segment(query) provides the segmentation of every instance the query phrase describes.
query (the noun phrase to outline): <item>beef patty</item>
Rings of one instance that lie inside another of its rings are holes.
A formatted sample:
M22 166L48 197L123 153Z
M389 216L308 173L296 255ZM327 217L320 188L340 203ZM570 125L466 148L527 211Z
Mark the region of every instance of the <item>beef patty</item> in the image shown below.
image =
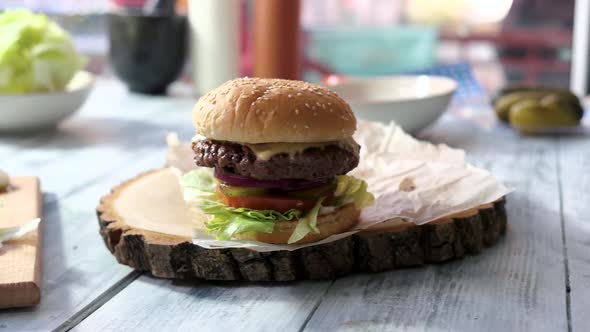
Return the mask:
M336 144L319 147L310 147L299 153L292 155L285 153L276 154L267 160L257 158L254 152L247 146L232 142L204 139L193 144L193 149L196 154L195 159L197 166L216 167L238 175L265 180L292 179L321 180L348 173L358 165L359 159L358 153L351 151Z

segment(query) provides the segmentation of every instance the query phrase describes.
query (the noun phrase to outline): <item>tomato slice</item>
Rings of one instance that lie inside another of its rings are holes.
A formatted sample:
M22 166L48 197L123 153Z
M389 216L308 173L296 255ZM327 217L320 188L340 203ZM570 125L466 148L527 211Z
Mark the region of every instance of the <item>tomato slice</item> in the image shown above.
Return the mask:
M227 196L218 190L218 194L225 205L238 208L241 207L259 210L273 210L281 212L284 212L291 209L297 209L301 211L306 211L312 209L316 202L312 200L307 200L275 196Z

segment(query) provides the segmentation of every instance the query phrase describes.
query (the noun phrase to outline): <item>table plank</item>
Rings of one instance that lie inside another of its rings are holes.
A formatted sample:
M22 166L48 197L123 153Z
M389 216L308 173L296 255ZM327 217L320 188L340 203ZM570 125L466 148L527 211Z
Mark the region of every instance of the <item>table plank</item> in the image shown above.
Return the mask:
M92 214L99 197L107 191L109 187L116 183L113 179L123 180L151 167L142 160L122 170L115 165L133 162L138 158L148 155L164 159L164 132L172 130L181 131L192 136L193 130L190 121L190 111L193 101L189 99L165 99L149 98L149 104L144 99L129 101L122 97L107 96L99 90L98 97L94 98L92 110L99 109L98 102L105 108L110 107L122 112L124 108L136 108L130 121L94 115L95 111L89 116L83 114L61 128L72 135L58 135L38 149L17 154L7 165L18 168L21 173L35 170L38 165L44 164L41 176L48 179L47 187L63 199L56 203L49 199L48 205L55 204L46 217L47 223L56 224L49 236L44 261L50 266L47 272L48 294L44 294L45 300L36 312L15 312L7 320L7 326L12 330L23 330L45 326L52 328L70 326L61 324L68 318L75 325L80 315L70 316L92 305L92 299L105 294L129 273L128 269L115 263L102 244ZM283 321L284 311L293 311L299 312L292 318L302 324L314 306L307 306L308 297L292 303L285 303L283 309L275 312ZM290 292L304 295L318 301L322 293L316 291L318 286L293 286ZM231 297L235 288L221 288L219 292ZM64 177L55 174L68 174L67 179L76 179L74 188L71 180L64 181ZM174 303L177 292L171 292L169 302ZM282 298L282 293L272 295L275 302ZM114 100L116 105L104 105L104 100ZM266 314L259 312L259 320L267 320ZM258 297L256 302L261 305L267 299ZM82 142L72 142L72 137L81 137ZM141 110L143 103L154 111ZM236 313L235 317L247 317L247 312L241 311L242 316ZM302 304L306 309L300 312L295 309ZM150 126L136 125L136 122L148 123ZM195 314L210 315L206 310ZM255 293L246 293L245 297L255 296ZM77 284L76 279L83 280L83 285ZM195 322L185 317L187 324ZM93 177L89 176L88 171L95 172ZM152 295L153 291L147 291L146 296ZM70 275L74 270L77 279ZM88 248L85 253L78 248ZM321 283L322 287L327 287L328 283ZM264 308L273 308L270 303ZM97 161L105 161L98 166ZM269 287L269 293L275 288Z
M279 285L238 283L213 283L209 282L186 284L180 284L165 280L159 280L146 276L142 276L74 328L73 331L140 331L149 330L164 331L168 330L185 331L298 331L314 308L329 285L330 281L293 283Z
M2 168L11 174L34 174L42 179L44 190L62 195L62 186L70 188L70 183L85 184L81 179L88 178L86 174L93 169L108 171L143 154L158 153L164 161L165 135L171 131L177 131L188 139L194 134L190 120L190 112L193 102L192 98L172 99L161 97L141 98L127 94L123 91L110 96L108 86L102 91L99 85L88 108L90 115L83 114L63 124L59 131L42 136L43 143L2 159ZM107 110L104 115L94 115L102 110Z
M163 157L164 133L169 130L181 131L185 139L191 134L190 109L194 100L128 95L119 85L100 80L91 101L82 113L62 126L62 132L20 140L0 141L0 158L9 171L21 174L38 171L54 195L46 198L48 240L44 245L44 300L39 308L0 312L0 326L12 331L67 329L80 323L75 330L144 330L150 328L188 330L300 330L366 329L371 330L404 329L479 330L483 328L498 330L564 330L567 326L563 244L561 239L556 142L552 139L520 138L508 130L496 127L486 131L459 121L444 121L424 135L428 138L466 149L473 162L488 169L519 190L508 202L510 224L506 239L479 255L446 264L373 275L358 275L331 282L306 282L276 285L207 283L183 284L138 275L117 264L101 242L93 213L98 197L119 181L158 165ZM588 293L581 291L579 299L572 294L573 318L582 316L582 304ZM588 287L582 273L574 284L572 272L572 287ZM579 264L587 264L580 252ZM583 207L575 205L576 211L584 212Z
M39 148L48 144L51 137L55 135L55 132L51 131L39 131L21 134L22 135L6 134L0 134L0 160L5 160L11 156L19 154L32 148ZM125 98L125 90L121 85L109 80L98 80L94 89L91 93L87 101L73 117L75 119L81 114L86 116L89 115L111 114L115 115L116 108L106 108L94 107L97 101L102 100L105 95L111 96L109 100L119 102Z
M189 114L193 102L191 98L171 99L162 97L142 98L127 94L124 90L110 91L111 84L98 84L88 113L83 113L64 124L58 132L42 135L43 141L30 149L16 153L7 148L2 151L11 157L3 160L2 165L12 173L40 175L46 191L52 192L45 197L45 213L43 222L46 232L43 247L43 300L40 306L30 309L0 312L0 325L14 331L46 330L60 327L77 313L90 307L96 303L95 299L116 290L123 283L130 282L131 269L117 264L100 239L94 210L100 196L105 194L116 184L148 169L160 167L164 162L165 134L172 130L184 133L187 140L193 132ZM23 137L23 143L31 140Z
M560 216L555 144L553 139L521 138L509 131L498 128L487 132L466 123L457 122L441 124L430 131L426 136L436 141L451 141L455 147L465 148L472 161L485 166L493 173L518 190L508 198L509 225L505 239L481 254L445 264L379 274L353 276L336 281L306 326L308 331L355 330L392 330L509 331L529 330L538 331L554 331L567 329Z
M590 322L587 317L590 310L590 255L590 210L589 200L590 186L590 177L588 173L590 169L590 142L587 137L562 137L559 141L559 164L563 205L564 239L566 244L567 258L566 264L569 275L569 292L571 323L572 331L590 331Z
M39 306L28 309L0 311L0 322L11 331L51 330L61 325L131 273L131 268L117 264L114 258L106 248L100 237L94 209L100 196L107 192L111 186L132 176L143 169L157 166L159 161L155 156L150 158L137 160L137 164L130 164L126 167L120 167L117 172L71 195L58 199L46 195L43 220L44 236L42 255L43 268L42 275L42 300Z

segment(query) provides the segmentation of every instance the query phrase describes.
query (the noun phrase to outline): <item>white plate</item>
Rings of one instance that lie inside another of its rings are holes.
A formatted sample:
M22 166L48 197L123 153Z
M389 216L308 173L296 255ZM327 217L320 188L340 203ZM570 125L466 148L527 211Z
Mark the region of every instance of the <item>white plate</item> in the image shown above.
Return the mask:
M84 71L80 71L74 77L63 92L20 94L0 94L0 132L9 133L25 132L52 127L56 125L61 121L71 115L80 108L86 99L94 83L94 78L91 73Z
M364 119L388 123L393 120L407 132L415 132L435 122L446 109L457 86L457 82L449 78L437 76L415 75L417 76L395 76L372 78L348 78L333 84L328 83L328 86L348 102L357 116Z

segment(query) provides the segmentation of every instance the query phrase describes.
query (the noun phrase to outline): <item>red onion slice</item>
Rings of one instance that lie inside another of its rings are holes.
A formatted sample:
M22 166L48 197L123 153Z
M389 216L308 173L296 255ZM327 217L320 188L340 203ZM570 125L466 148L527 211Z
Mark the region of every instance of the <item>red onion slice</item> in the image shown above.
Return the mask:
M217 168L214 170L214 176L218 179L230 185L242 187L274 188L285 190L295 190L313 188L326 184L328 181L315 181L296 179L266 180L261 180L242 176L225 172Z

